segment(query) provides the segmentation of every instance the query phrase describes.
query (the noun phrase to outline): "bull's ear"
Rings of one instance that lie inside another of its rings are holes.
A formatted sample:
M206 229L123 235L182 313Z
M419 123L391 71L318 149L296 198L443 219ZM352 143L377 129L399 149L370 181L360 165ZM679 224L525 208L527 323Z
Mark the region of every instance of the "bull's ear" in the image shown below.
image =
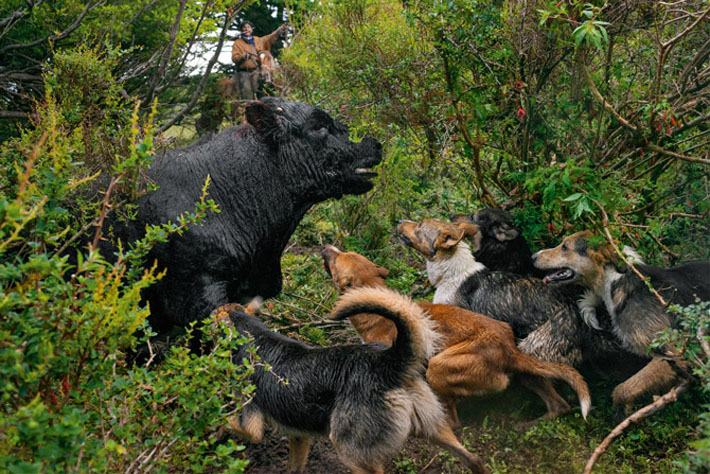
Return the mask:
M258 101L253 101L246 104L245 110L245 114L247 122L252 125L258 134L264 137L269 141L275 141L275 139L279 134L280 126L277 118L273 111L265 103Z

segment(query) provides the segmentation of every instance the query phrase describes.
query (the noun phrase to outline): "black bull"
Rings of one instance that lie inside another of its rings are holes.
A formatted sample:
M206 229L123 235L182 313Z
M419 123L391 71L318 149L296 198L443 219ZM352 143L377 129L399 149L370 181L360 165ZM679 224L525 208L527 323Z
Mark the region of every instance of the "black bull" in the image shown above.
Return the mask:
M150 304L152 327L160 331L174 324L182 326L207 317L214 308L229 302L243 302L257 295L266 298L279 294L282 287L280 259L287 242L304 214L317 202L347 194L360 194L372 189L373 167L381 161L381 144L369 137L356 144L349 140L347 128L316 107L275 98L266 98L261 102L252 102L246 105L246 124L228 129L208 139L168 153L151 167L148 174L160 187L137 200L138 209L136 218L128 223L111 222L114 237L128 243L143 235L146 224L174 222L181 213L194 209L207 176L212 177L208 195L219 205L221 212L208 215L200 226L194 225L181 235L172 235L167 242L157 245L148 256L147 264L157 260L159 267L168 270L163 279L145 291L144 297Z

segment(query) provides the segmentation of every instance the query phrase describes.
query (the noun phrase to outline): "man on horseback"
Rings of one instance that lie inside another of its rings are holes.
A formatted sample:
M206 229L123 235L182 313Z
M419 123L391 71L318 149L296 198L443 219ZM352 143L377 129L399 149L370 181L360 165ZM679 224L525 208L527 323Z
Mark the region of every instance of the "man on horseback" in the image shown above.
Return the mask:
M238 87L239 95L242 100L253 100L257 98L257 94L259 77L259 53L263 51L269 51L274 43L278 40L281 35L285 34L287 25L285 23L268 35L263 37L253 36L253 24L248 21L243 21L240 26L241 33L241 37L233 42L232 53L232 61L237 65L237 71L235 74L234 80Z

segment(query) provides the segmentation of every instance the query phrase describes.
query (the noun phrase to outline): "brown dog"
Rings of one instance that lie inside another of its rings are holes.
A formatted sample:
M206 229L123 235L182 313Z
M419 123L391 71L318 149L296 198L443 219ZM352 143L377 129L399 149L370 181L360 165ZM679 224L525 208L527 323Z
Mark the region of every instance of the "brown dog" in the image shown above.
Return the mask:
M570 410L569 406L543 378L552 378L564 380L578 393L583 417L587 415L591 403L587 386L579 372L564 364L545 362L523 353L517 348L511 327L507 324L455 306L418 302L419 306L429 313L443 339L441 351L430 359L426 375L429 383L447 407L452 426L460 425L455 405L457 398L494 393L504 390L508 385L512 374L527 374L526 385L542 398L548 409L547 417L554 417ZM388 270L371 262L363 256L353 252L342 252L333 246L327 246L322 252L326 271L330 274L337 289L341 293L353 288L368 286L384 288ZM396 336L396 330L393 323L380 316L371 314L360 314L349 318L365 343L378 342L391 345Z

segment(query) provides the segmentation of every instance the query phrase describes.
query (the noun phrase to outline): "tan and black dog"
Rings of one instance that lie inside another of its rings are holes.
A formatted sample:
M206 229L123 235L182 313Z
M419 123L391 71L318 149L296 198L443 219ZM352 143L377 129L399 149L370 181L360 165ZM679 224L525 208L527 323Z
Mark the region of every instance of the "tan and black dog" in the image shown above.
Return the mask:
M603 306L611 317L612 329L626 349L638 355L648 356L650 343L664 330L671 328L674 323L674 316L648 288L647 284L623 262L614 249L609 244L595 244L594 240L604 242L601 237L594 238L592 232L584 231L566 237L558 247L537 252L532 258L535 266L548 272L544 279L549 285L577 284L587 288L587 293L580 303L580 309L592 325L596 307ZM710 262L695 261L671 268L662 268L638 263L634 265L664 299L667 304L690 305L698 300L710 301ZM629 407L636 398L644 393L660 391L673 383L677 376L670 364L659 357L654 357L643 369L615 388L612 395L615 403Z
M582 414L586 418L591 403L587 386L582 377L577 371L567 365L542 361L523 353L517 348L512 330L508 324L454 306L419 302L418 306L430 315L443 339L440 351L429 360L426 376L431 386L447 406L452 425L456 427L459 423L455 404L457 399L503 391L508 385L513 374L526 375L526 384L544 400L548 410L547 417L559 416L571 409L544 378L562 379L573 387L579 396ZM384 279L389 275L388 270L375 264L356 252L342 252L333 246L326 246L322 252L326 271L330 274L337 289L342 293L354 288L367 287L386 287ZM397 336L397 330L391 321L375 314L361 313L349 318L365 343L378 342L391 345Z
M229 423L233 431L255 442L262 440L267 420L284 429L290 436L288 470L304 470L310 445L310 437L327 436L334 446L340 460L354 472L381 474L386 463L399 452L410 434L416 434L448 449L458 456L473 473L482 474L489 472L479 457L466 450L457 440L448 422L445 409L424 378L425 365L436 349L440 336L434 329L434 324L422 310L408 298L385 288L363 288L342 296L330 317L338 321L364 312L377 314L392 321L397 330L397 336L390 348L383 349L380 344L327 347L311 347L270 330L257 318L244 312L237 305L224 305L213 312L214 319L230 325L240 333L253 339L235 352L236 361L248 356L248 346L254 347L260 361L271 366L271 371L255 370L249 379L256 387L253 397Z

